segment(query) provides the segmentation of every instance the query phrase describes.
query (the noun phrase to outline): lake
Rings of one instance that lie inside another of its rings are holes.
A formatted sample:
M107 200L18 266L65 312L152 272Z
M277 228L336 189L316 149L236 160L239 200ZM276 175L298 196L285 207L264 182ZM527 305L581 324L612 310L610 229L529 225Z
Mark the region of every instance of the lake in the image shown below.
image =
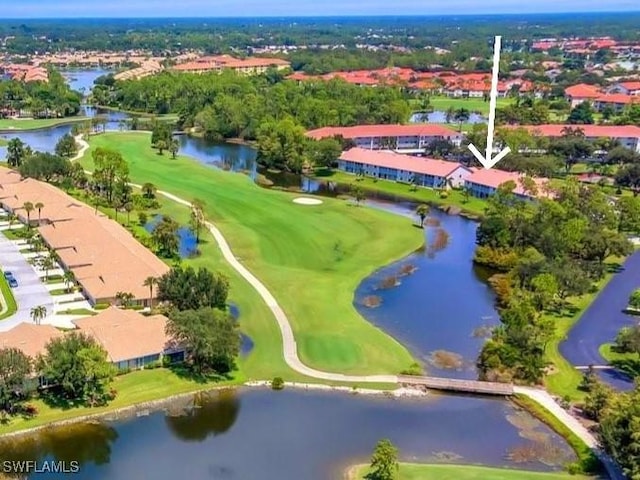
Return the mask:
M427 247L391 265L383 267L362 282L355 292L354 305L364 317L396 338L424 363L428 375L472 379L477 378L475 362L490 328L500 322L494 303L494 296L486 281L487 274L473 265L477 223L455 215L449 215L437 209L431 209L424 231ZM374 200L366 200L368 206L407 216L407 229L417 222L414 203L391 203ZM375 307L367 306L373 296L381 303ZM412 274L402 274L414 269Z
M436 123L443 124L447 123L446 118L446 111L436 110L431 112L416 112L411 116L409 121L413 123ZM469 119L464 122L473 124L478 123L487 123L487 119L482 115L475 113L470 113ZM458 122L452 121L450 124L451 128L456 128Z
M177 231L177 234L179 242L179 251L178 251L180 258L188 258L197 254L198 250L197 245L196 238L189 226L180 226ZM144 227L147 232L152 233L155 229L162 219L162 215L155 215L152 219L145 224Z
M61 75L65 78L71 89L78 91L86 95L88 95L93 87L95 80L99 77L110 73L114 73L114 70L111 70L99 68L93 69L70 69L60 70Z
M543 424L504 400L478 397L432 395L425 399L394 399L328 392L310 392L288 389L278 392L261 389L242 390L202 394L199 399L176 402L168 410L122 421L74 426L48 430L23 443L14 441L9 445L0 445L0 458L81 460L81 471L73 478L97 480L152 478L158 480L192 479L283 480L339 480L345 467L354 462L367 462L377 441L387 437L399 448L402 459L425 462L447 461L539 470L552 470L574 458L564 441ZM33 474L30 479L51 478L45 474Z

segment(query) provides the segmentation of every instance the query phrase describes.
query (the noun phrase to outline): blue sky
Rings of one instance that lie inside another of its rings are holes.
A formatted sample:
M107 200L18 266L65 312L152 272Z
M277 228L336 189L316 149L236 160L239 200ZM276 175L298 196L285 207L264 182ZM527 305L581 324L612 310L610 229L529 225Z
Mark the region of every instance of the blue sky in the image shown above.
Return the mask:
M536 0L527 2L522 0L172 0L0 0L2 18L61 17L186 17L254 16L359 15L395 15L399 14L414 15L445 14L571 12L610 11L625 11L640 10L640 3L636 0Z

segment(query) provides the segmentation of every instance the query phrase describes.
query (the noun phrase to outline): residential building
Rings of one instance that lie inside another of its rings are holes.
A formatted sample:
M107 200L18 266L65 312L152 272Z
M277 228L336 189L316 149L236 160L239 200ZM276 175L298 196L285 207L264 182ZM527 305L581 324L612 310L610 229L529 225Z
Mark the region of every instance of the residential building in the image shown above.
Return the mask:
M606 91L613 94L618 93L626 95L636 96L640 96L640 81L625 81L616 83Z
M145 306L149 301L149 289L142 284L147 277L158 277L169 271L169 267L135 239L124 227L106 216L49 184L32 179L20 180L19 175L6 168L0 167L0 206L26 223L28 219L32 225L38 225L37 230L47 246L56 252L64 269L72 271L89 303L113 303L118 292L133 293L134 303ZM35 209L28 215L24 208L26 202L43 205L40 210Z
M608 107L612 108L616 113L620 113L628 106L632 104L640 104L640 96L636 96L620 93L610 93L606 94L603 94L593 100L594 108L598 111L602 111Z
M52 340L62 338L72 332L81 332L91 337L106 351L108 360L120 370L130 370L141 369L150 364L162 361L163 357L168 357L171 362L184 360L184 348L180 347L166 332L167 317L160 315L145 316L136 311L110 307L96 315L74 320L77 329L62 331L51 325L41 325L22 323L5 332L0 332L0 348L15 348L20 350L26 355L34 359L39 355L45 353L47 344Z
M409 183L424 187L445 189L462 187L467 177L471 174L472 170L456 162L451 162L427 158L404 155L387 151L376 151L360 148L353 148L342 153L338 161L339 169L350 174L360 174L377 178Z
M524 199L530 199L534 197L548 195L545 187L549 179L541 178L533 178L537 188L535 195L524 187L523 182L523 174L516 172L510 172L494 169L483 169L475 169L471 174L466 177L464 185L471 195L480 198L487 198L495 194L498 188L502 185L510 181L514 182L516 186L513 192L517 197Z
M587 139L594 141L601 138L610 138L617 139L621 145L632 150L640 153L640 127L629 125L622 125L618 126L610 125L574 125L549 124L543 125L518 126L512 128L525 128L531 133L535 135L547 137L559 137L563 136L567 129L580 129L584 134Z
M571 107L574 107L586 101L592 102L603 94L597 86L585 84L577 84L569 87L565 89L565 95L567 99L571 103Z
M136 311L111 307L95 315L72 321L81 332L90 335L104 348L107 353L109 361L115 365L119 370L131 370L140 369L152 363L160 362L163 357L168 357L172 361L180 361L184 359L184 349L177 344L166 332L166 326L168 319L162 315L145 316Z
M252 57L241 59L236 58L229 55L219 55L215 56L202 57L190 62L179 64L174 67L175 71L194 73L216 72L220 72L224 70L234 70L236 73L248 75L265 73L270 67L279 70L290 68L290 62L277 58L270 58Z
M401 153L424 153L426 147L435 140L448 140L459 147L463 138L463 134L451 129L437 125L421 124L413 124L411 125L364 125L348 127L326 127L308 131L307 135L311 138L318 139L336 136L341 136L346 139L351 139L357 147L373 150L391 150Z

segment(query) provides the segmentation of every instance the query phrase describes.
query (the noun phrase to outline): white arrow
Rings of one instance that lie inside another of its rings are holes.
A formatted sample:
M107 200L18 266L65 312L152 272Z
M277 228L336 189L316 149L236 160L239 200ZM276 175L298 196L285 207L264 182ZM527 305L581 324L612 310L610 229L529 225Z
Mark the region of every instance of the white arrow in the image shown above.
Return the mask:
M500 60L501 42L501 36L495 36L492 78L490 96L490 104L488 125L487 140L486 155L481 154L479 150L472 144L469 144L468 147L481 164L487 169L491 168L502 159L511 151L507 146L492 159L493 150L495 123L496 106L497 102L499 65Z

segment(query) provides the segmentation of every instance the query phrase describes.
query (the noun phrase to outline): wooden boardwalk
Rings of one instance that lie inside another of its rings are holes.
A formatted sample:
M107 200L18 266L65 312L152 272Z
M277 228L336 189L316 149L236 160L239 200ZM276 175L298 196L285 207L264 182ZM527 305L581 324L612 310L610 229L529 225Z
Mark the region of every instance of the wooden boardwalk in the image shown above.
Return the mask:
M450 379L437 377L419 376L410 376L400 375L398 378L399 384L414 387L423 387L429 389L448 391L454 392L490 395L509 396L514 395L514 388L512 384L470 380Z

